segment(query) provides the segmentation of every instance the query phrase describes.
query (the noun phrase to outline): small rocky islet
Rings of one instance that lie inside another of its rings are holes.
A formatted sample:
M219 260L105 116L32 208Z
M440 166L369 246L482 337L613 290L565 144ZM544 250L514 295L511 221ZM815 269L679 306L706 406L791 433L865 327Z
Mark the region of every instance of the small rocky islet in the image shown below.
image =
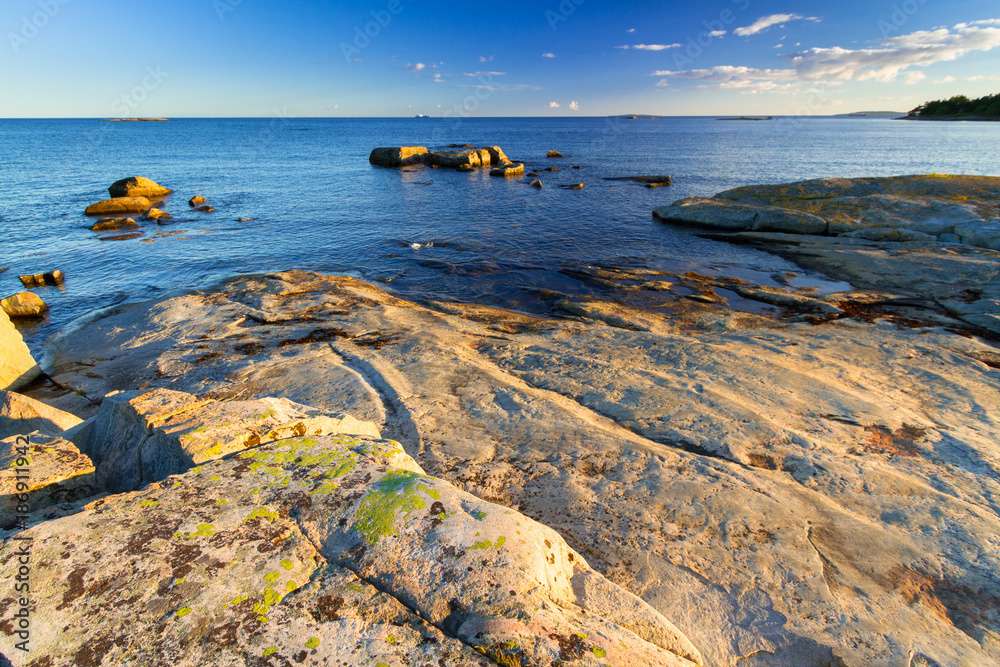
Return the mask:
M6 315L0 315L0 501L5 509L0 563L12 564L21 538L32 541L32 659L24 661L10 617L19 606L12 580L0 585L0 656L17 665L95 664L620 665L879 665L990 664L1000 652L1000 423L1000 257L994 244L1000 178L914 176L889 179L837 179L745 188L658 208L653 217L667 224L695 225L714 238L757 245L854 286L836 294L795 287L795 276L774 276L765 285L726 275L595 266L562 269L565 276L589 285L587 296L550 294L551 312L535 316L472 304L407 302L357 279L294 271L232 278L212 289L114 308L52 344L45 364L49 385ZM372 164L463 169L511 168L502 151L461 146L458 150L376 149ZM27 506L18 509L17 469L32 470ZM649 186L669 177L626 177Z

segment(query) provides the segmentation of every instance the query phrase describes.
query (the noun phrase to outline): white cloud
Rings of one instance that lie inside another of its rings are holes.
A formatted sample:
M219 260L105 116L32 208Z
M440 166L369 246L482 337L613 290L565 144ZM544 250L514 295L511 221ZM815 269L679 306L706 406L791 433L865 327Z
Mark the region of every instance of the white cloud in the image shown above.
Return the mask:
M815 48L786 56L792 63L801 79L810 81L823 79L863 81L872 80L887 82L896 80L902 71L912 67L925 67L938 62L952 61L972 51L987 51L1000 46L1000 28L971 26L961 23L952 31L945 27L929 31L920 31L887 39L882 42L882 48L852 50L839 47L827 48Z
M580 108L579 103L576 101L572 101L569 106L571 110L578 111Z
M945 84L954 82L956 79L952 76L948 75L950 76L945 76L944 78L934 81L935 84Z
M720 38L728 34L726 30L715 30L707 33L709 37L716 38Z
M548 52L550 53L544 53L543 52L542 57L547 58L554 58L556 57L554 53Z
M965 23L960 23L955 26L956 29L962 29L971 26L1000 26L1000 19L985 19L987 20L982 20Z
M561 105L558 103L553 101L549 103L549 107L552 108L560 108Z
M971 82L984 81L1000 81L1000 76L992 75L994 76L979 75L967 77L967 80Z
M472 72L462 73L462 76L471 77L480 77L503 76L507 73L496 71L479 71L477 72Z
M761 32L771 27L793 21L804 20L818 22L821 20L816 17L806 17L796 14L773 14L758 19L749 26L737 28L732 32L739 36L750 36Z
M487 62L491 62L494 60L494 56L490 55L492 56L486 57L487 56L482 56L479 58L479 62L483 63Z
M782 48L783 48L784 45L780 43L778 44L776 44L773 48L777 49Z
M436 83L443 83L445 82L443 78L441 73L435 73L433 76L433 81Z
M796 75L794 69L760 69L747 67L717 66L712 68L675 71L666 70L655 71L652 75L666 77L656 84L661 87L669 86L669 78L681 78L694 80L703 83L702 87L735 90L751 93L762 92L777 92L789 90L793 87Z
M420 71L426 68L426 65L422 63L410 64L412 63L407 63L404 67L405 70L416 71Z
M920 71L908 72L904 82L908 85L913 85L925 79L926 79L926 74Z
M679 43L675 43L670 45L658 44L647 44L623 45L615 48L628 50L631 49L649 51L661 51L674 48L678 48L683 45Z
M633 33L637 30L634 28L630 28L632 29L629 29L625 32L632 33Z

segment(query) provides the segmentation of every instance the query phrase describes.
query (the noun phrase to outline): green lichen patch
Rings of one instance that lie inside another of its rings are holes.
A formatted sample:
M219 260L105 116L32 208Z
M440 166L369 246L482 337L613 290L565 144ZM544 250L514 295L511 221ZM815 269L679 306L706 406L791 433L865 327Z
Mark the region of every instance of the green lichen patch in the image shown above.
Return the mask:
M592 651L596 658L606 658L607 654L606 650L600 647L595 646L592 647Z
M160 503L156 500L148 499L140 502L139 505L141 507L152 507L157 505Z
M289 571L293 569L293 562L289 559L285 559L281 561L281 565L284 569Z
M486 540L466 548L469 550L488 549L493 547L493 543L489 540Z
M395 523L397 512L401 512L405 515L426 507L425 501L417 495L417 482L424 479L421 475L410 471L390 470L378 483L374 489L361 503L357 513L357 528L371 545L376 544L381 537L395 534L397 529Z
M317 637L313 637L308 640L305 644L306 648L310 649L314 649L320 645L320 641Z
M186 616L192 612L192 609L186 607L178 610L176 614L177 618L182 618Z
M256 518L261 518L271 522L276 521L279 517L278 512L269 510L267 507L261 507L250 514L244 521L245 524Z
M205 537L213 537L216 533L215 526L211 524L199 524L196 531L188 534L186 536L190 538Z
M263 657L269 657L277 652L277 648L275 647L268 647L263 653Z
M270 585L275 584L280 578L280 572L275 571L270 573L265 576L265 582Z

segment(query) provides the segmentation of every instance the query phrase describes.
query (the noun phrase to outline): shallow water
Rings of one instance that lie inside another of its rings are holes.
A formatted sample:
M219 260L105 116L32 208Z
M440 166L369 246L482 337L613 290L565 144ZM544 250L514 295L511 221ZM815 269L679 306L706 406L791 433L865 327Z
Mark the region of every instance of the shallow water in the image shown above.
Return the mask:
M771 273L797 270L789 262L756 250L698 238L693 232L654 222L650 210L686 196L705 196L743 185L828 177L880 176L931 172L1000 175L1000 154L983 147L1000 145L1000 123L914 123L877 119L780 119L768 122L722 122L707 118L619 121L604 119L274 119L186 119L165 123L107 123L96 120L0 120L0 269L0 292L5 296L21 289L16 276L59 268L67 274L66 287L37 290L53 309L44 321L22 328L30 346L39 353L45 338L96 308L209 284L234 274L295 268L356 275L409 298L477 301L542 313L548 306L545 289L574 294L589 288L559 270L584 265L716 271L765 279ZM490 178L485 170L469 174L423 168L404 171L372 167L366 158L373 147L385 145L443 146L452 142L502 146L511 158L526 161L528 169L559 165L561 171L543 174L544 189L538 190L521 181ZM143 237L124 241L101 241L112 234L91 232L83 208L107 196L107 185L128 175L145 175L177 191L160 206L178 218L170 226L141 221ZM673 187L654 189L603 178L644 174L672 174ZM216 213L193 213L185 202L197 193L206 196ZM585 182L585 190L567 191L555 184ZM561 150L564 160L545 159L546 150Z

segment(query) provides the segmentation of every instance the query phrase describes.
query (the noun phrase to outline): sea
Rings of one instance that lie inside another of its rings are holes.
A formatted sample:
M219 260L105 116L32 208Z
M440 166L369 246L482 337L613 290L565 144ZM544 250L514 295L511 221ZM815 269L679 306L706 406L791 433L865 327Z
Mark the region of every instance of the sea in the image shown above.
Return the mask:
M392 118L334 119L277 117L258 119L178 119L167 122L106 122L100 119L0 120L0 270L0 298L23 290L17 276L59 269L67 275L63 287L34 288L51 308L45 319L17 325L39 359L48 339L109 306L203 288L234 275L297 269L355 276L406 299L484 303L542 315L551 310L554 295L588 295L594 288L578 277L580 267L643 268L735 275L766 284L772 275L798 272L803 283L831 291L844 286L763 251L698 237L697 232L654 221L651 210L689 196L708 196L740 186L828 177L884 176L926 173L1000 175L1000 123L899 121L874 117L780 117L765 121L722 121L714 117L618 118ZM414 145L443 148L451 144L498 145L514 160L524 161L528 171L558 166L560 171L542 172L543 189L529 187L528 180L490 177L487 169L469 173L420 167L404 170L370 166L369 152L377 146ZM122 232L92 232L84 208L108 196L107 186L128 176L144 176L176 191L158 206L175 216L167 225L141 220L138 237L116 240ZM613 177L670 174L673 186L651 189ZM186 202L195 195L205 196L215 212L192 211ZM546 158L548 150L561 151L563 159ZM581 191L557 187L585 183Z

